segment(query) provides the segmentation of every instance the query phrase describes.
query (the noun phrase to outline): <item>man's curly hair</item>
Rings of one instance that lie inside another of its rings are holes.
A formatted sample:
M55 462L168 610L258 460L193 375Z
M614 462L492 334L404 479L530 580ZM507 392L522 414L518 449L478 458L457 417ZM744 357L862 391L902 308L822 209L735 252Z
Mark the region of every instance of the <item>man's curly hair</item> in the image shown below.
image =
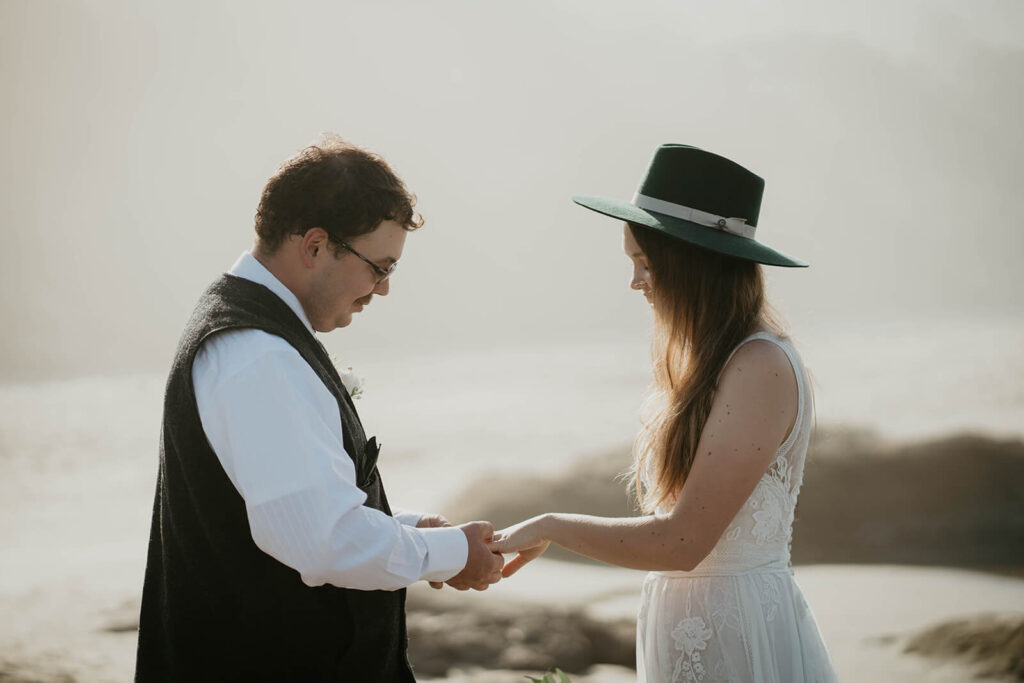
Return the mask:
M393 220L411 231L423 225L423 218L413 210L416 199L382 158L347 142L333 134L325 134L318 143L305 148L282 164L263 189L255 220L255 228L261 247L270 252L275 251L289 235L303 235L311 228L320 227L337 239L346 240L371 232L384 220Z

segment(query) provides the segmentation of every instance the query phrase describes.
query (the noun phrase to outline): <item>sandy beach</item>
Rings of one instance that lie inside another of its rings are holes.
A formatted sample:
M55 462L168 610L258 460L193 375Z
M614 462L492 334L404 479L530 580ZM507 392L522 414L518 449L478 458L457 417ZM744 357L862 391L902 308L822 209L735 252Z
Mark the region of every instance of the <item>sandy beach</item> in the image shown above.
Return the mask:
M821 427L810 456L794 534L795 576L806 595L843 681L962 681L981 669L955 656L961 646L928 631L952 620L979 620L985 615L1024 619L1024 443L1017 435L984 436L979 432L903 440L861 429ZM121 683L132 679L136 631L155 474L162 376L149 375L0 386L0 612L0 681ZM632 420L626 408L642 388L642 377L582 353L576 368L580 382L562 384L534 406L517 403L533 391L536 377L503 386L503 402L488 404L479 391L482 362L455 375L452 363L427 369L444 376L449 390L443 402L422 409L422 393L387 390L386 376L363 410L370 425L394 424L381 467L394 499L433 507L453 520L490 519L499 527L548 509L624 516L633 510L618 474L627 464ZM632 631L642 573L577 561L553 550L544 558L481 595L415 586L410 591L411 656L422 664L420 678L475 683L521 680L554 665L570 671L574 681L631 681ZM499 442L494 435L515 430L509 414L522 408L535 433ZM481 443L491 449L494 461L517 462L516 470L479 464ZM616 418L601 422L586 417L599 405ZM916 636L935 646L903 652ZM555 457L570 442L578 444L571 457ZM972 643L992 643L994 638L975 633ZM457 473L452 477L433 476L439 467ZM456 417L440 423L442 412Z
M140 519L130 523L95 506L76 511L73 490L48 491L22 487L19 508L13 495L5 498L4 572L0 576L0 611L9 617L0 622L0 681L113 683L132 679L139 596L143 572L145 531ZM473 683L522 680L525 673L536 675L553 665L567 669L576 681L631 681L632 635L642 573L583 562L544 558L484 593L437 592L419 584L410 590L411 657L422 660L421 679ZM842 681L864 683L882 680L942 683L965 680L980 669L953 656L934 658L903 652L913 636L949 620L996 614L1024 623L1024 577L1005 566L1000 574L972 569L880 564L803 564L794 571L817 619ZM607 511L608 501L600 484L611 459L598 457L591 463L589 479L573 469L560 476L534 479L538 502L559 500L573 509ZM496 512L505 502L497 495L479 512ZM559 494L570 480L582 499ZM465 507L464 497L455 496L450 506L453 512ZM810 537L807 544L816 553L829 549ZM513 508L504 514L514 518L531 510ZM102 532L86 535L84 529L106 524ZM90 496L103 494L103 487L95 480ZM618 663L600 660L615 651ZM109 473L110 488L117 489L117 477ZM19 533L12 532L14 517L20 518ZM816 484L823 489L829 482L827 476Z
M1012 616L1024 624L1024 579L965 570L896 566L811 565L796 568L795 575L815 614L841 680L856 683L895 680L917 683L950 683L967 680L980 669L955 659L933 659L903 652L908 640L929 627L953 618L989 614ZM21 591L7 586L0 598L0 610L7 616L0 630L0 680L109 683L132 680L140 573L138 563L106 562L59 584L24 585ZM449 590L438 592L420 584L410 590L411 654L425 655L417 640L424 622L418 615L447 614L458 624L477 618L493 623L511 608L543 615L541 632L525 635L555 641L559 616L583 615L613 631L614 624L631 623L637 607L641 572L541 559L517 576L481 594L467 594ZM500 660L483 663L458 657L458 648L447 651L449 670L443 677L421 675L421 679L474 682L523 680L522 673L541 674L543 667L491 670ZM631 681L631 667L602 663L581 674L573 673L574 681ZM484 645L507 649L510 642L505 631ZM554 665L571 668L572 654L564 651ZM522 619L517 624L527 627L536 620ZM539 661L532 653L524 661Z
M964 570L897 566L813 565L795 568L795 576L816 616L841 681L864 683L871 681L896 681L940 683L969 680L980 669L954 659L938 660L908 654L903 651L908 639L931 625L964 615L999 614L1016 617L1018 623L1024 623L1024 580ZM631 619L635 616L642 574L626 570L542 560L510 580L494 587L486 596L448 596L453 604L488 601L531 602L566 608L584 606L583 613L601 620ZM604 664L603 676L612 676L613 667ZM629 671L620 671L615 674L628 681Z

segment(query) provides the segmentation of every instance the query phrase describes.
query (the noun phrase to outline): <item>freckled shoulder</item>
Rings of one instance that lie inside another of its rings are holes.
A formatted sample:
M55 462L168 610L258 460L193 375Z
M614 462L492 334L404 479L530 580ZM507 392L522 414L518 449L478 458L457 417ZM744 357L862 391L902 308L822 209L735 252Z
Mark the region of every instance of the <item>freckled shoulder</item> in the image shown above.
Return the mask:
M794 374L788 356L778 344L762 339L754 339L743 344L738 348L724 368L723 374L730 372L773 372L785 371L790 375Z
M794 404L798 391L797 382L792 365L784 350L773 342L761 339L756 339L742 344L726 365L719 382L719 391L739 390L745 393L753 392L761 398L767 400L791 399Z

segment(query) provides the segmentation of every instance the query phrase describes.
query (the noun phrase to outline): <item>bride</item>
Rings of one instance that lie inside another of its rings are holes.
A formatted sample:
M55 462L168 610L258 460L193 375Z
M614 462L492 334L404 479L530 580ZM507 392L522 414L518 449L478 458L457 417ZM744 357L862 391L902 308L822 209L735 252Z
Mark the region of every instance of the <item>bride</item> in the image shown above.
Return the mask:
M573 197L575 203L624 222L624 248L633 265L632 288L642 293L653 307L655 326L653 349L654 394L635 448L633 482L644 516L618 519L566 514L544 514L494 534L492 551L519 554L507 564L502 574L510 576L555 543L588 557L624 567L650 571L644 583L637 630L637 679L651 683L686 681L815 682L836 680L829 655L790 568L791 531L813 419L810 380L797 352L772 315L765 298L762 264L795 267L808 265L754 239L764 183L760 177L722 157L683 144L659 147L632 202L595 197Z

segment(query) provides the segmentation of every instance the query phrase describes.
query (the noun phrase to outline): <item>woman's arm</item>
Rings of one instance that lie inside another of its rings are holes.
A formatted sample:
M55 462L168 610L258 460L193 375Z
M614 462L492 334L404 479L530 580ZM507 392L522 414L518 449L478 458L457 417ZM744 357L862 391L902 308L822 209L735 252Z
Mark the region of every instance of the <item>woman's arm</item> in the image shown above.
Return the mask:
M646 570L690 570L706 557L754 489L796 421L798 392L795 377L787 356L777 345L759 339L743 345L725 367L708 419L698 443L698 450L690 473L673 510L669 514L627 518L607 518L556 513L541 515L495 534L491 549L505 553L519 551L519 555L507 564L503 573L507 577L545 551L550 541L580 554L618 566Z

